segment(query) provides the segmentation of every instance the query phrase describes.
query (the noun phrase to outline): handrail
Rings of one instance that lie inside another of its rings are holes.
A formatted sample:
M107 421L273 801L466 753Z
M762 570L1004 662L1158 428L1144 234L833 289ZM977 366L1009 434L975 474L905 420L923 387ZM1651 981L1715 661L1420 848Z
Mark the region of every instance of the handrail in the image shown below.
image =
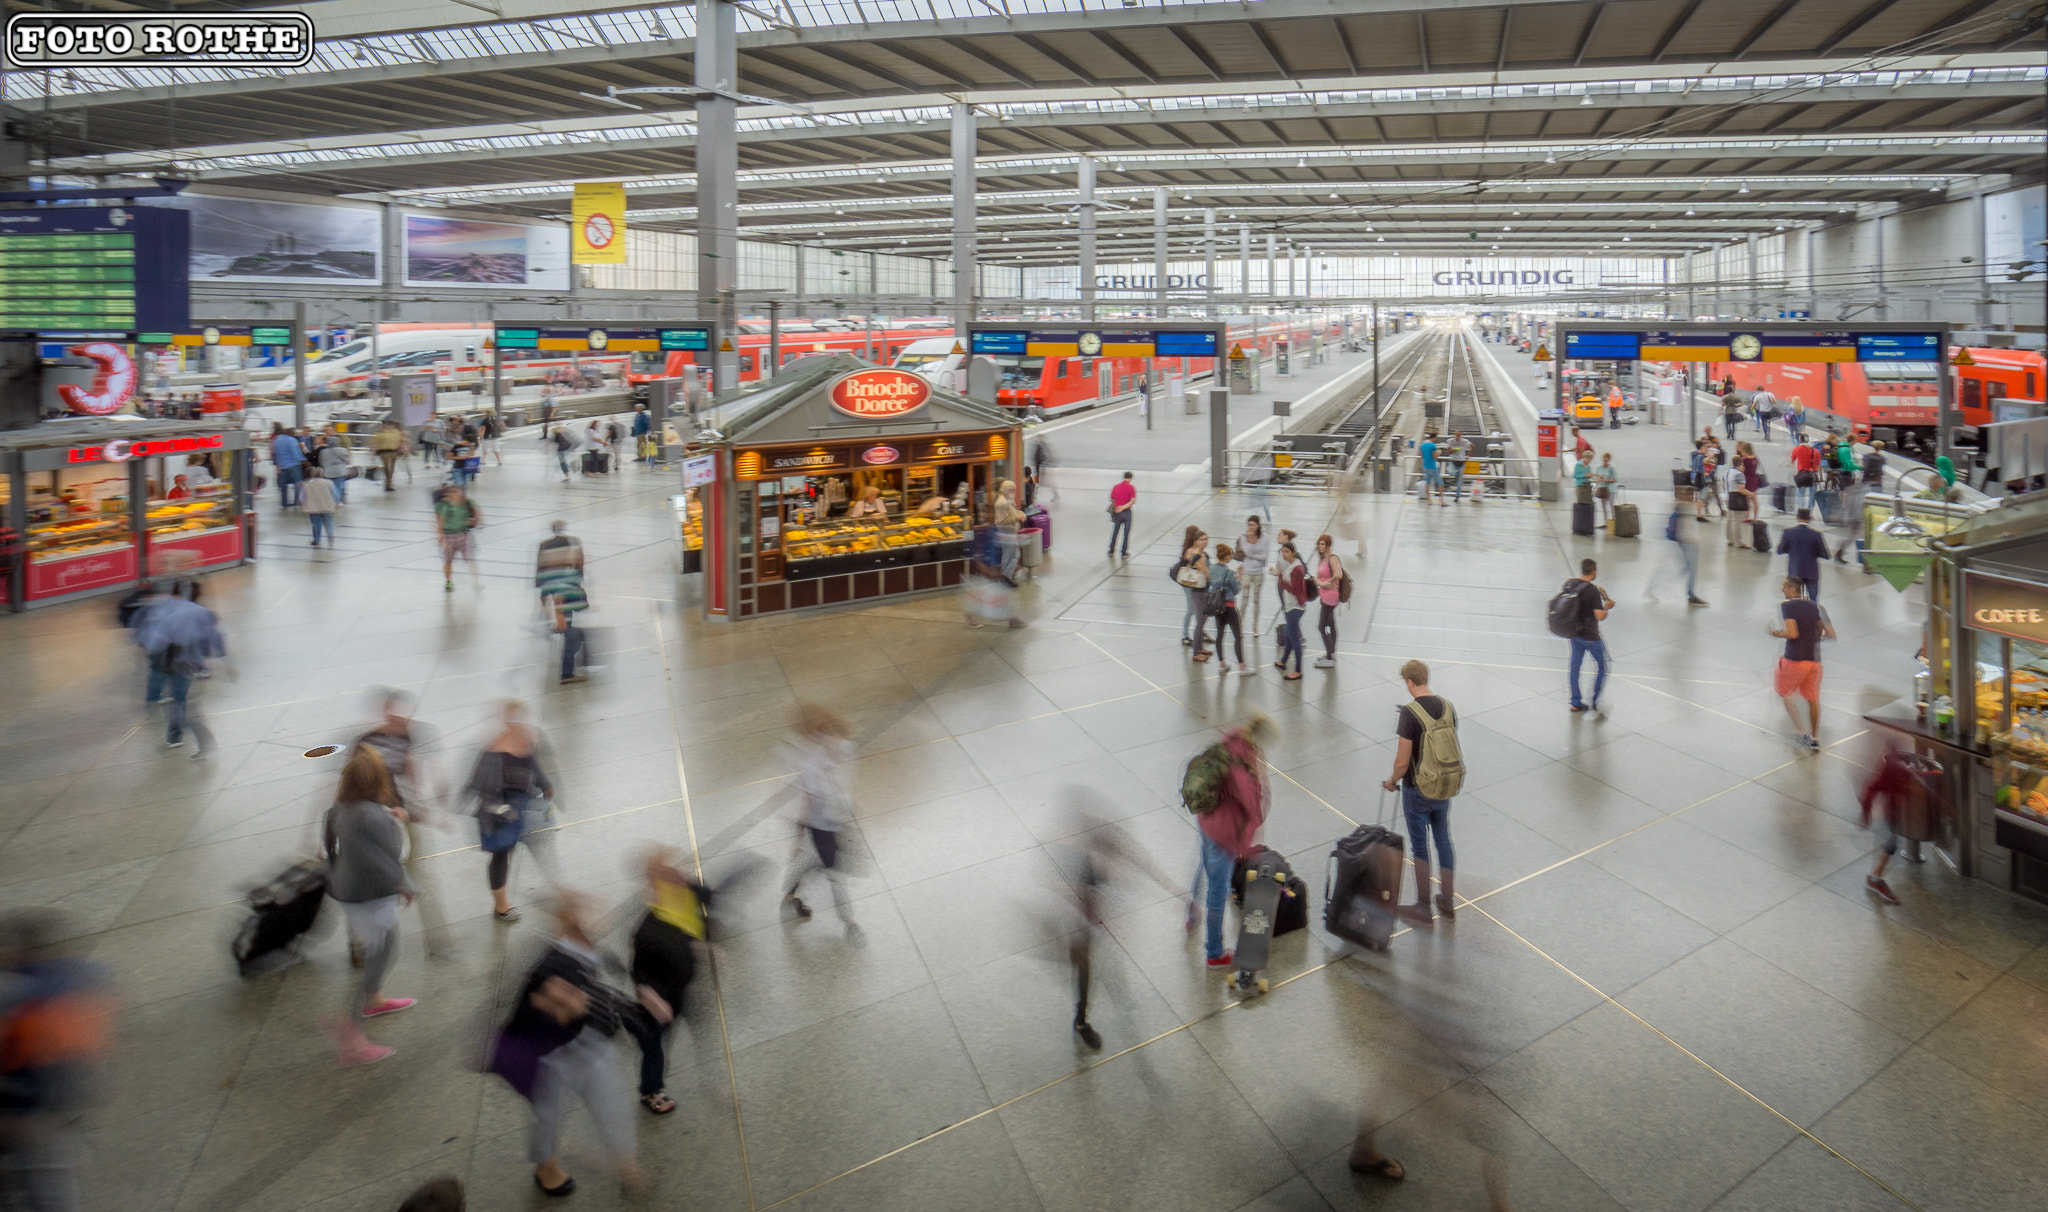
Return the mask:
M1467 471L1462 478L1468 483L1476 479L1483 485L1486 491L1528 500L1538 499L1540 459L1506 456L1496 457L1475 455L1463 462L1481 464L1482 471L1476 475ZM1398 491L1403 496L1418 488L1422 481L1420 453L1409 453L1395 456L1402 474Z

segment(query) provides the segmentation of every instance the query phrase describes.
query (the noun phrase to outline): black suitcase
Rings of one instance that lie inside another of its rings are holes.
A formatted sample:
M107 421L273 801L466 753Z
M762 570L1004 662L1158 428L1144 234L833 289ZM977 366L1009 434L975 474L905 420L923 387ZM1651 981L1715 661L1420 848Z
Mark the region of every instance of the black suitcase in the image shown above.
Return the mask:
M1817 509L1823 522L1830 525L1839 525L1841 520L1841 493L1830 488L1816 489L1815 500Z
M1595 506L1590 503L1574 503L1572 515L1572 531L1575 535L1590 536L1594 534L1596 529Z
M1766 554L1772 554L1772 545L1767 523L1760 521L1752 522L1752 545L1755 551Z
M1379 825L1365 825L1338 842L1331 854L1326 872L1324 927L1338 939L1385 951L1394 929L1405 857L1405 839Z
M1779 513L1787 512L1787 485L1773 485L1771 489L1771 497L1773 509Z
M1280 869L1286 872L1285 887L1291 895L1283 896L1275 919L1274 936L1281 936L1306 928L1308 922L1307 885L1276 852L1262 846L1257 848L1251 860L1234 862L1231 888L1232 902L1241 909L1247 868L1269 853L1275 856Z
M250 892L251 917L244 923L231 948L241 976L247 978L261 969L261 961L298 940L316 925L328 888L322 866L308 859L290 866L280 876Z

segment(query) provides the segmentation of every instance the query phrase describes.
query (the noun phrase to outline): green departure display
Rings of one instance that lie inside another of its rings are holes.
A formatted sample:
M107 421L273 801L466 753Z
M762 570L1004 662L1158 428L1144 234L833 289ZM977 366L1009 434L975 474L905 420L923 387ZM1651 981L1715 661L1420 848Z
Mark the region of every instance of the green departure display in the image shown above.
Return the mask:
M136 325L135 234L131 232L0 232L0 330L127 330Z

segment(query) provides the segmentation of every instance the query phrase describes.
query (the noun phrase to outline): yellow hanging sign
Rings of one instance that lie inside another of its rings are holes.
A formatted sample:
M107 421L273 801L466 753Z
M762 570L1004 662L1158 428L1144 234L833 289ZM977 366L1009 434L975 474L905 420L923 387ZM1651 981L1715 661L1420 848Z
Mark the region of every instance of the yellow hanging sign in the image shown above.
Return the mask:
M577 265L600 264L623 264L627 263L626 230L626 197L623 182L600 183L580 182L574 185L572 208L572 263Z
M1950 366L1969 366L1976 365L1975 359L1971 357L1966 347L1958 347L1956 354L1950 360Z
M1532 356L1532 361L1537 362L1547 362L1553 360L1546 346L1539 344Z

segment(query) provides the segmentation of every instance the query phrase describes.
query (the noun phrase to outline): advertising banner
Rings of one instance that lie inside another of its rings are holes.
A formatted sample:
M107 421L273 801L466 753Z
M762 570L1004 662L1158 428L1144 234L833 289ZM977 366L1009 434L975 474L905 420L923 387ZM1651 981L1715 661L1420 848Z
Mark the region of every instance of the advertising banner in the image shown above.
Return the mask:
M527 286L547 290L567 290L569 275L568 231L560 226L541 226L408 214L404 216L404 284L408 286Z

